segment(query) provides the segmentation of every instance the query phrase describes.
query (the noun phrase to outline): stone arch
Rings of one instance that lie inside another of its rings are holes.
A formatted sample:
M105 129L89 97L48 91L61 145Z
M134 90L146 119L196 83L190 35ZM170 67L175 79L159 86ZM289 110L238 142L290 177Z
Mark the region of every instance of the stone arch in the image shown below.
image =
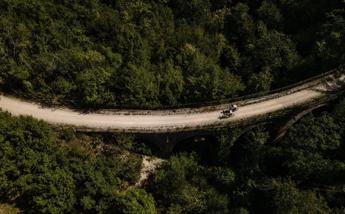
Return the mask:
M328 106L328 103L323 103L312 107L299 112L289 117L280 124L277 128L274 135L272 142L275 143L281 141L291 127L305 116L310 113L323 107Z

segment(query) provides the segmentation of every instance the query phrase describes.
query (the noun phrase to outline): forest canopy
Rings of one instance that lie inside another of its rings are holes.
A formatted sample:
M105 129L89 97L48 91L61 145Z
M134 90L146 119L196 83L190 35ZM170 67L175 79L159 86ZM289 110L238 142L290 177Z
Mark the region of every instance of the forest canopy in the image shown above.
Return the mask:
M345 33L344 2L340 0L288 0L241 1L223 0L96 0L74 1L50 0L1 0L0 5L0 81L3 90L50 104L65 104L79 107L120 106L156 106L217 100L255 92L262 92L298 81L335 67L345 62Z
M257 92L266 92L327 71L345 63L345 0L86 0L0 0L0 90L47 104L69 105L80 108L123 107L150 107L219 100ZM122 134L90 134L77 133L72 129L54 129L44 122L28 117L12 117L9 113L0 112L0 213L6 210L13 213L182 213L190 214L227 213L345 213L345 100L345 96L320 110L315 110L291 127L281 142L273 143L274 131L271 124L260 125L249 130L238 128L209 131L210 135L177 143L171 155L156 172L141 186L136 186L142 165L142 155L159 155L159 145L150 142L146 144L134 136Z
M170 158L168 162L154 175L148 186L148 190L156 199L158 213L188 213L192 214L217 213L253 214L270 213L290 214L295 213L345 213L345 160L344 156L345 148L345 97L327 111L321 110L309 114L294 125L293 125L281 142L271 142L275 135L272 127L279 124L257 126L248 131L242 131L247 128L234 128L220 131L215 134L216 139L209 138L202 142L187 141L182 143L176 155Z
M130 153L115 144L109 144L99 136L94 137L76 133L71 129L65 129L58 132L51 129L46 123L26 117L15 118L4 112L0 112L0 213L3 213L4 205L1 203L13 204L26 213L51 213L56 214L65 213L136 213L146 209L146 213L155 214L155 206L153 197L144 190L133 188L139 176L141 165L141 158L138 154Z
M53 130L46 123L26 117L15 118L6 113L0 112L0 212L6 209L18 214L20 210L25 213L141 213L145 214L166 213L206 214L211 213L227 214L268 213L345 213L345 99L344 97L326 110L322 109L309 114L294 125L280 142L272 143L274 132L269 124L249 128L238 128L209 131L204 140L198 141L191 139L177 143L171 156L164 161L162 166L141 186L134 186L139 177L142 158L137 153L151 155L158 154L157 145L150 142L146 144L134 136L106 134L102 135L77 133L70 129Z

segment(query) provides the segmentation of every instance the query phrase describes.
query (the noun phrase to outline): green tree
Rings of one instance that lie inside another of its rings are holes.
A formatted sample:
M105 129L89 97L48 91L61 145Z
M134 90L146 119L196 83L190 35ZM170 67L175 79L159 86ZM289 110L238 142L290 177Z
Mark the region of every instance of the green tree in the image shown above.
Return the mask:
M179 67L174 67L174 66L171 62L167 62L160 68L162 75L159 82L160 88L160 102L164 104L173 105L178 103L181 98L181 96L183 93L184 82L182 72Z
M202 190L200 190L195 186L190 183L192 178L196 176L200 167L197 164L194 158L188 156L182 155L178 157L172 157L167 165L163 169L158 171L154 178L152 185L154 196L158 202L162 205L164 205L163 209L167 209L168 213L180 212L187 213L203 213L206 207L205 194Z
M337 123L334 118L326 114L324 114L318 117L313 116L309 116L302 120L302 122L292 128L287 137L286 142L290 144L292 143L293 147L305 150L305 151L323 153L331 153L335 151L340 147L341 143L340 127Z
M262 71L258 73L253 73L250 77L248 81L248 88L250 88L250 91L254 92L265 92L270 90L271 89L271 85L273 81L273 77L272 74L268 68L267 68Z
M132 213L153 214L157 213L156 210L155 206L155 202L152 196L144 191L145 190L135 189L120 195L117 197L113 205L108 211L110 213L128 214Z
M330 211L325 201L321 198L317 197L315 193L308 191L299 191L291 181L285 182L274 181L273 184L274 192L272 197L272 201L274 212L282 214L287 213L329 213Z
M158 85L158 81L153 72L144 67L141 67L131 64L125 69L125 75L120 76L120 87L122 87L123 93L121 97L124 104L132 104L148 106L157 104L159 90Z
M21 198L20 204L24 204L25 207L30 207L33 209L27 213L54 213L71 212L74 208L76 201L75 191L76 185L74 180L71 175L67 172L60 169L56 169L58 170L45 172L40 176L34 177L31 185L29 189L27 189Z
M80 212L103 213L110 209L112 202L124 197L119 192L136 182L141 166L141 159L130 153L123 154L117 148L108 148L101 151L89 145L87 138L72 137L58 138L59 134L49 128L47 124L27 117L13 118L9 114L0 112L0 159L1 163L0 172L0 201L16 203L19 209L29 213L59 213ZM143 209L149 208L154 210L154 204L149 195L145 200L145 193L132 193L138 198L134 209L142 209L138 206L146 203ZM63 141L68 138L70 142ZM124 160L124 156L129 159Z
M269 31L263 23L258 23L258 30L261 35L259 39L256 42L252 51L255 64L261 68L268 68L274 72L272 76L276 77L280 74L279 69L284 68L288 70L295 66L298 61L299 57L294 45L294 44L290 38L284 34L280 32L274 31Z
M316 60L320 60L320 64L329 65L324 67L337 66L341 62L345 61L345 56L344 52L345 48L344 36L345 32L345 20L344 16L345 12L344 10L335 10L327 14L327 22L322 25L320 32L321 36L316 42L315 49L314 51L316 56Z

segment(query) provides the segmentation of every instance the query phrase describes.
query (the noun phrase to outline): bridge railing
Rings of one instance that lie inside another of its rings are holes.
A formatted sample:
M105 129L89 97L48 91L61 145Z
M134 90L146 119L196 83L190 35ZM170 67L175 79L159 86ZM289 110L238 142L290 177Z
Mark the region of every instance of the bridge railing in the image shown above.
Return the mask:
M137 106L131 105L123 105L119 106L113 105L108 105L101 109L90 109L85 111L92 111L96 110L100 111L105 110L105 111L113 109L134 110L171 110L195 108L203 108L208 107L213 108L220 105L231 103L236 103L241 104L250 102L253 103L256 99L268 97L277 96L287 93L291 90L301 87L300 89L310 88L311 87L332 76L340 75L345 73L345 65L341 66L324 73L306 79L293 84L272 90L264 92L260 92L247 95L230 98L211 101L203 102L197 102L180 104L172 105L156 105L158 106L146 105ZM33 94L22 93L17 91L13 91L12 94L18 97L22 97L30 99L35 98L33 99L41 100ZM46 100L40 105L54 106L57 105L52 103L51 104L51 100ZM71 108L75 107L74 105L70 105ZM59 107L59 105L55 106Z
M303 86L303 89L312 87L318 84L322 81L333 76L341 75L341 74L345 73L345 65L341 66L324 73L306 79L293 84L272 90L264 92L260 92L238 97L224 99L205 102L200 102L188 103L173 105L148 106L133 106L129 105L125 106L121 106L121 109L130 109L137 110L141 109L150 110L170 110L186 108L195 108L200 107L200 108L208 106L215 106L230 103L236 103L242 101L248 101L267 96L272 95L278 94L286 92L286 93L290 90L298 88ZM109 109L111 108L109 105Z

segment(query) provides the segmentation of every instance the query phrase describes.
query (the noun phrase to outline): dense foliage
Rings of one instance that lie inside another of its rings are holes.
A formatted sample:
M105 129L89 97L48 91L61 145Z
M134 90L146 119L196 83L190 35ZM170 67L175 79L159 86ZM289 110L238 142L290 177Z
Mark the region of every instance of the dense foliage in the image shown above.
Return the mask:
M0 203L15 203L19 209L29 213L138 213L145 209L149 213L155 213L155 206L153 198L143 190L130 188L137 180L141 166L141 158L111 145L100 144L100 139L84 136L77 137L70 131L64 131L59 134L53 131L44 123L28 118L13 118L4 113L0 113Z
M0 89L50 104L66 104L78 107L125 106L155 106L208 101L229 98L248 93L267 91L320 73L345 62L345 4L343 0L265 0L259 1L237 0L42 0L0 0ZM43 122L24 117L16 118L0 111L0 212L51 213L224 213L345 213L345 98L329 111L312 113L292 127L281 142L272 145L273 130L268 126L257 127L249 131L235 129L219 131L214 136L176 146L175 153L147 182L144 188L135 187L142 159L131 152L150 154L158 151L131 136L121 135L85 135L69 130L53 130Z
M49 0L0 0L0 84L7 90L52 104L60 103L91 107L128 105L145 106L167 105L191 102L201 102L233 97L240 94L265 91L299 80L337 66L345 61L345 33L344 2L340 0L266 0L262 1L208 0L97 0L75 1Z
M142 188L134 186L138 178L142 159L131 153L127 149L149 154L151 149L132 136L120 135L92 135L76 134L71 128L55 132L44 123L27 117L15 118L6 113L0 113L0 210L17 213L19 209L28 213L192 213L337 213L345 213L345 99L341 99L330 111L318 111L305 117L290 129L287 135L280 143L271 143L273 133L269 127L260 126L248 131L239 129L221 130L216 132L213 137L207 137L203 140L188 140L176 146L175 153L146 183Z
M157 210L161 213L259 213L278 213L282 214L301 213L345 213L345 205L345 99L343 99L331 113L323 112L318 115L309 115L293 127L282 141L276 144L270 143L270 132L264 127L259 127L243 134L240 130L231 130L217 134L220 139L202 143L196 143L194 148L195 154L180 153L170 158L169 162L155 174L148 187L148 191L152 193L157 203ZM183 152L189 152L192 148L185 148Z

